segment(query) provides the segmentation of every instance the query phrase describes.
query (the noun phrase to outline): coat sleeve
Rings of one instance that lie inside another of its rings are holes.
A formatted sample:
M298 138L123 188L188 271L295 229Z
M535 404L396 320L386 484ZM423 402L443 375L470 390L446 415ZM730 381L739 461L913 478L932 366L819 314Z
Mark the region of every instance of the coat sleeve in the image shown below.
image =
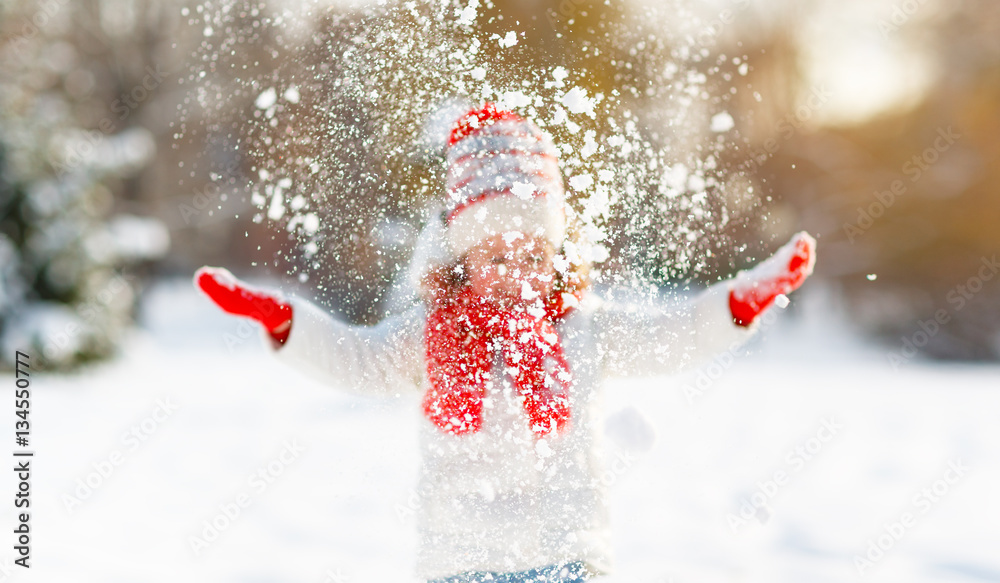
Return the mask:
M420 305L402 314L387 317L376 326L358 326L345 323L308 301L294 297L290 300L294 320L285 344L278 344L264 331L265 343L277 359L320 382L358 394L387 396L420 389L423 377L423 309Z
M674 307L658 306L629 306L604 302L594 311L594 332L597 338L603 371L606 376L649 376L679 372L698 366L719 353L734 350L754 334L756 325L747 328L734 324L728 303L729 281L715 284L683 304Z

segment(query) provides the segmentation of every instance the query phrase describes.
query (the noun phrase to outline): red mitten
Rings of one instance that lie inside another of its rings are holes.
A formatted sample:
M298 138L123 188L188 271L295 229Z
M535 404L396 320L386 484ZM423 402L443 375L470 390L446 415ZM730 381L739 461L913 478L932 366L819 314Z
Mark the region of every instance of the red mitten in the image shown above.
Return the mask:
M751 325L760 314L773 304L778 295L787 294L797 289L812 272L814 268L816 240L804 231L797 234L771 257L749 271L739 273L734 280L729 299L731 313L736 324L745 327Z
M224 268L204 266L196 271L194 278L195 285L200 289L222 309L228 313L251 318L261 323L274 339L283 344L291 331L292 307L277 295L253 288L240 281Z

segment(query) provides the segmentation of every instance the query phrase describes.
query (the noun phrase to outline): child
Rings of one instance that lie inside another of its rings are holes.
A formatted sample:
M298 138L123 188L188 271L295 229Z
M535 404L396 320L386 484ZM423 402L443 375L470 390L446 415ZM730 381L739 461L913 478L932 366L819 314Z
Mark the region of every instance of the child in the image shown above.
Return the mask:
M451 204L440 225L450 260L424 276L423 303L372 327L348 326L306 301L251 289L223 269L203 267L195 276L196 284L226 311L262 322L276 357L328 383L363 393L391 395L405 389L421 392L422 405L418 575L434 583L520 582L577 583L610 572L610 540L598 437L601 380L607 376L667 374L695 364L751 336L755 319L781 295L795 290L812 271L816 242L803 232L757 268L705 290L686 307L676 311L634 310L600 301L589 289L585 263L568 240L563 187L553 144L535 124L490 104L466 113L453 127L448 142L447 189Z

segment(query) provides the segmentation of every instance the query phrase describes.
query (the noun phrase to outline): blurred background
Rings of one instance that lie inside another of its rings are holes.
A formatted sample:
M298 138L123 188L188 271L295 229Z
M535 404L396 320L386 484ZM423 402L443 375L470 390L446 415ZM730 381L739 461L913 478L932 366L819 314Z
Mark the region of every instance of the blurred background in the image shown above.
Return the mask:
M817 271L784 310L771 310L754 342L678 376L608 382L606 460L626 469L607 476L620 581L631 583L706 582L999 581L1000 485L1000 263L1000 4L994 0L369 0L0 0L0 384L13 388L15 350L31 354L34 567L26 573L0 552L0 581L191 581L355 583L409 581L415 552L414 493L419 394L375 401L321 386L270 359L256 326L221 313L190 284L195 268L222 265L256 285L314 299L342 319L370 325L408 301L403 274L419 234L443 194L443 163L436 143L448 103L493 100L531 117L552 135L600 292L686 295L760 261L801 229L819 238ZM0 433L12 434L16 417L0 413ZM231 506L243 493L253 500L233 519ZM14 473L4 472L0 490L14 496ZM293 441L305 449L291 463L283 453ZM0 521L13 525L15 506L4 503ZM247 479L274 471L263 490ZM790 478L780 489L771 485L780 470ZM916 525L899 531L908 512Z
M1000 199L995 192L1000 146L1000 8L992 1L721 0L657 3L580 0L533 2L498 0L479 7L475 27L443 25L407 5L318 2L187 2L180 0L48 0L2 3L0 78L0 331L4 346L34 345L50 367L67 367L112 355L144 289L158 278L190 275L200 264L225 265L239 276L277 280L283 288L314 297L354 322L374 322L385 312L386 290L407 259L429 202L440 196L441 162L406 150L440 100L461 91L490 97L488 83L530 86L534 95L558 95L564 79L605 104L597 113L624 112L627 131L602 114L548 130L562 143L626 134L644 150L605 159L616 175L640 167L639 175L612 181L599 222L609 255L598 274L632 273L653 284L708 283L759 260L795 231L806 229L821 239L817 280L864 335L896 345L916 332L920 354L941 360L1000 359L1000 278L995 277ZM441 46L469 51L481 47L475 60L442 67ZM918 332L942 310L947 321L925 340ZM574 204L586 216L586 198L572 187ZM516 51L506 49L502 38L518 30ZM594 159L563 162L597 170ZM286 213L271 204L285 190ZM476 73L476 63L490 63L489 75ZM471 74L470 86L446 78ZM541 121L555 116L531 109Z

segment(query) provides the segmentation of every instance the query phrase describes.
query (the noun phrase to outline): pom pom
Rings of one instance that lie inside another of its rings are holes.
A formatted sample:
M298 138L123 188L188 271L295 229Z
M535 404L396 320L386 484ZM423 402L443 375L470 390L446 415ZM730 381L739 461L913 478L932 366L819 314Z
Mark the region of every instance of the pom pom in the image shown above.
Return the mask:
M456 123L474 107L472 103L464 99L453 97L440 102L425 119L420 135L417 140L416 149L418 157L426 163L444 155L450 135Z

